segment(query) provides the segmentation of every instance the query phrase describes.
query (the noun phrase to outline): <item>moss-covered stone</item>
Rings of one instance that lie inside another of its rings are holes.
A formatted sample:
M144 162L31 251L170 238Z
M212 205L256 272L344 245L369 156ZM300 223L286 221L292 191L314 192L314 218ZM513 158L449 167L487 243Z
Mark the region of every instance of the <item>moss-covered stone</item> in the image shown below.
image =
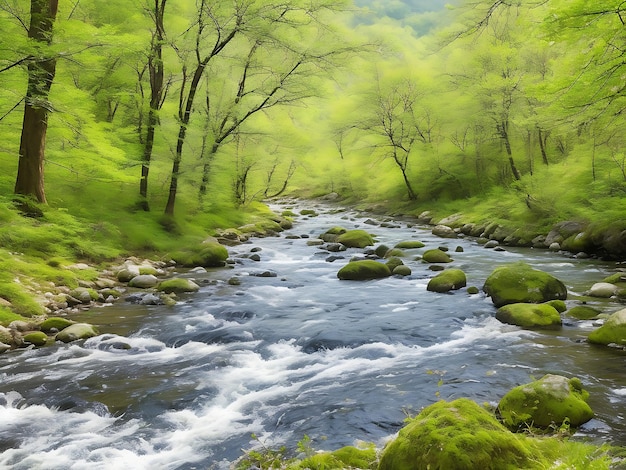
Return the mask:
M393 258L388 259L386 263L384 263L388 266L390 271L393 272L395 268L404 264L402 260L400 258L396 257L391 257Z
M592 343L604 345L616 345L620 347L626 347L626 309L622 309L609 316L609 317L601 327L589 334L588 341Z
M188 279L182 278L173 278L162 281L157 287L157 290L167 293L181 293L196 292L199 290L199 286L194 282Z
M50 317L42 321L39 327L44 332L49 332L55 330L60 331L70 326L76 322L70 320L66 318L58 317Z
M392 248L386 252L384 256L385 258L398 257L404 257L405 255L404 251L397 248Z
M405 240L407 241L402 241L395 245L395 248L404 249L416 249L424 247L425 245L423 242L415 240Z
M481 291L475 286L471 286L467 288L467 290L468 294L473 295L477 294Z
M441 470L468 470L472 469L491 470L516 470L522 468L533 468L532 460L534 456L520 437L512 433L499 423L492 414L469 399L462 398L451 402L440 401L426 408L400 431L398 437L387 445L380 458L378 470L413 470L418 469Z
M589 393L583 389L580 380L576 378L568 379L562 376L549 374L539 380L513 388L501 400L498 406L498 411L505 425L513 429L530 426L540 427L559 426L566 422L575 427L582 425L593 417L593 412L587 403Z
M453 262L449 255L445 252L439 249L431 249L433 250L428 250L423 253L422 258L424 262L431 263L448 263Z
M550 274L534 269L527 264L522 262L500 267L494 270L485 282L483 289L487 295L491 296L492 301L497 308L504 305L523 302L532 303L540 303L552 300L565 300L567 296L567 289L562 282Z
M157 277L153 275L149 274L143 274L134 277L129 283L129 287L139 288L143 289L155 287L159 281Z
M91 288L80 287L71 290L69 294L72 297L78 300L84 304L88 304L92 301L96 301L99 297L98 292Z
M336 240L338 242L349 248L363 248L374 245L374 239L367 231L358 229L356 230L350 230L338 236Z
M561 300L552 300L547 302L545 302L549 305L550 305L556 309L559 313L563 313L567 310L567 306L565 302Z
M332 452L325 452L316 454L306 458L297 464L297 466L288 468L314 470L347 469L376 469L376 452L374 447L366 449L360 449L352 446L348 446Z
M384 278L392 275L387 265L373 260L360 260L351 262L341 268L337 274L337 277L342 280L364 280Z
M585 305L579 305L574 307L573 307L567 311L567 315L580 320L587 320L595 318L602 312L592 307Z
M389 252L390 248L386 245L382 244L382 245L377 246L374 251L377 256L381 258L384 258L387 253Z
M438 274L430 280L427 286L427 291L442 293L460 289L466 286L467 281L465 273L459 269L447 269Z
M397 266L392 270L392 274L394 275L401 276L409 276L413 273L412 272L411 268L403 264Z
M499 308L496 313L496 319L504 323L510 324L526 328L549 329L558 328L562 323L561 317L558 311L553 307L547 303L541 304L516 303L506 305Z
M40 331L36 331L27 334L23 336L24 342L32 344L36 346L43 346L47 343L48 337L45 332Z
M171 257L179 264L186 267L195 267L199 266L204 267L217 267L224 266L225 262L228 257L228 251L226 247L216 242L208 242L202 244L195 249L191 249L174 253Z
M99 335L97 328L91 324L83 323L76 323L67 327L55 335L55 340L60 341L67 343L79 340L86 339Z

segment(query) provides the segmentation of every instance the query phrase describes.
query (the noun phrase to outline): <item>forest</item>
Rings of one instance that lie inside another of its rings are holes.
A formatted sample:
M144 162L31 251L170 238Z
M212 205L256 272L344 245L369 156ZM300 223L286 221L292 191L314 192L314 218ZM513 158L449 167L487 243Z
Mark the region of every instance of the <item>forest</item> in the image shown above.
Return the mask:
M444 7L441 2L258 1L162 0L136 2L88 0L3 0L0 4L0 177L0 244L7 253L21 253L21 259L5 256L3 298L13 301L16 296L10 273L22 270L32 276L47 276L28 266L30 262L61 264L81 260L98 263L134 253L164 253L219 228L236 226L265 211L260 201L283 195L307 198L335 193L346 203L383 207L388 212L415 214L427 209L442 215L461 212L470 220L499 220L546 229L560 220L583 220L603 226L625 227L626 155L623 129L624 91L624 5L614 1L593 2L552 0L502 1L463 0Z

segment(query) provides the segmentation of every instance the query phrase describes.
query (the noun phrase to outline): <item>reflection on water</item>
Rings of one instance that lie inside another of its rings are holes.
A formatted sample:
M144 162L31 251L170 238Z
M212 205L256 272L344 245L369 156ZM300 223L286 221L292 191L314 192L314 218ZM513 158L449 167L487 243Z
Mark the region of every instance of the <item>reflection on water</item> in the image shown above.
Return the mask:
M318 448L335 448L362 440L380 443L398 430L406 416L437 400L464 397L495 404L509 388L549 373L581 377L597 417L580 430L578 435L626 444L624 352L588 345L584 340L595 324L568 319L561 330L538 333L499 323L490 299L461 290L450 295L426 292L426 284L434 272L415 258L427 248L448 245L457 266L467 272L468 284L480 287L496 265L521 259L564 280L574 299L609 272L613 265L592 260L573 260L546 251L526 249L488 250L468 239L444 240L432 236L427 228L382 228L364 224L365 217L354 213L333 213L319 207L320 217L301 218L287 234L314 237L334 225L363 228L375 233L379 242L391 246L402 240L418 239L426 243L425 249L406 250L404 260L414 272L410 277L363 282L338 281L336 271L360 249L341 253L344 258L329 262L330 253L307 245L306 238L271 237L229 249L235 265L193 276L204 286L198 294L182 297L175 307L131 305L123 302L81 314L80 320L98 324L106 334L80 343L3 354L0 364L0 465L16 468L227 468L249 445L252 432L269 445L293 444L307 434ZM249 275L266 269L278 274L270 278ZM593 304L609 312L617 306L598 301ZM262 261L245 258L254 247ZM240 287L226 282L234 275L241 279Z

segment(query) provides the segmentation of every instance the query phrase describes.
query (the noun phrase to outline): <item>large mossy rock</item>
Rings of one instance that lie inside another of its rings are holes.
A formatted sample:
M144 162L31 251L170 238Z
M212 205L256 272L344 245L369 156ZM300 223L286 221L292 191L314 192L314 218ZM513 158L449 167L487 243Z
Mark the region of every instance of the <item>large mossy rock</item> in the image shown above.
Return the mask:
M445 252L439 249L431 249L433 250L428 250L423 253L422 258L424 262L431 263L448 263L453 262L449 255Z
M447 269L437 275L430 280L427 286L427 290L433 292L443 293L459 289L466 286L467 282L465 273L459 269Z
M593 417L593 412L587 402L589 394L582 387L580 380L576 378L569 379L562 376L549 374L536 381L513 388L501 400L498 406L498 410L504 424L512 429L531 426L547 428L555 425L560 427L564 422L575 427L582 425Z
M541 304L517 303L505 305L499 308L496 313L496 318L501 322L526 328L548 329L559 328L562 324L562 320L558 311L551 305L547 303Z
M626 347L626 308L616 312L609 316L609 317L601 327L589 334L588 339L590 343L605 345L615 345L621 347Z
M527 264L522 262L496 268L487 279L483 287L484 292L491 297L493 303L497 307L515 303L541 303L553 300L563 300L567 298L567 289L562 282L550 274L534 269Z
M76 323L73 321L66 318L58 317L49 317L42 322L39 326L41 330L45 332L56 331L60 331Z
M62 342L67 343L79 340L86 339L96 336L99 334L98 330L93 325L85 323L75 323L63 329L63 330L56 334L55 339Z
M391 271L387 265L373 260L360 260L351 262L341 268L337 274L337 277L342 280L365 280L385 278L391 276Z
M337 237L336 242L341 244L349 248L363 248L374 245L374 239L367 231L358 229L356 230L349 230L342 234Z
M523 438L512 433L499 423L493 415L469 399L462 398L451 402L440 401L426 408L399 432L398 437L387 445L380 457L379 470L412 470L419 469L442 470L468 470L472 469L491 470L509 470L534 467L531 463L534 455L524 444Z
M173 278L162 281L157 287L157 290L167 293L184 293L197 292L200 288L196 283L189 279L181 278Z
M395 245L395 248L404 249L415 249L424 247L426 245L422 242L417 240L406 240L400 242Z
M224 266L228 256L228 251L226 247L216 242L207 242L200 245L195 249L190 249L177 252L172 255L172 258L179 264L186 267L195 267L199 266L204 267L219 267Z

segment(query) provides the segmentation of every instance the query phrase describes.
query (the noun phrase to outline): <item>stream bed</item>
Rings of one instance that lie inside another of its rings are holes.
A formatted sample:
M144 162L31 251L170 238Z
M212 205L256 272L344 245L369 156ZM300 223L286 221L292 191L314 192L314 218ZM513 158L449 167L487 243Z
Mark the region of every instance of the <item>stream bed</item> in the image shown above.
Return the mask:
M492 302L482 294L469 295L465 289L446 294L427 292L426 285L435 273L415 257L427 249L447 245L454 260L449 266L465 270L469 286L481 287L488 275L499 265L522 260L561 279L568 288L571 307L585 290L616 270L615 263L589 259L576 259L544 250L505 247L504 252L485 248L469 238L443 239L433 236L429 226L416 226L404 220L386 221L385 227L370 224L374 216L305 201L273 206L274 211L316 209L318 216L297 217L293 227L279 235L228 248L234 264L202 273L183 273L203 286L199 293L183 296L175 307L134 305L121 301L107 307L90 309L75 319L96 324L104 334L83 342L10 352L0 356L0 468L26 469L228 469L247 450L261 442L268 447L294 447L306 434L315 448L331 450L363 440L381 445L401 428L405 417L438 400L465 397L495 405L510 388L550 373L581 378L596 417L577 431L575 438L626 446L626 352L590 345L584 339L598 325L565 317L562 329L538 333L498 322ZM357 248L334 254L306 242L334 226L368 229L380 243L390 246L404 240L421 240L427 247L407 251L403 261L412 268L412 276L361 282L337 280L336 272L352 257L364 254ZM621 309L619 304L599 300L591 304L608 313ZM240 285L228 284L232 277L240 279ZM249 258L255 252L261 261Z

